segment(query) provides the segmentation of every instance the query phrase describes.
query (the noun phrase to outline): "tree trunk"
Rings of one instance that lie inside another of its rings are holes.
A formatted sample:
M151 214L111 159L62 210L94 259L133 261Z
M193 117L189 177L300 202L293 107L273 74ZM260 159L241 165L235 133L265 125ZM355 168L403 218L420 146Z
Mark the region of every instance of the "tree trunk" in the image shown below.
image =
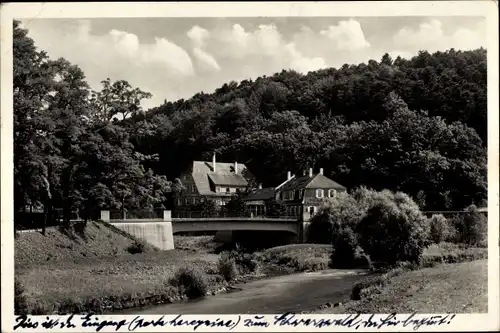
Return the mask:
M44 204L44 215L42 227L42 235L46 236L46 229L47 221L48 209L47 204Z

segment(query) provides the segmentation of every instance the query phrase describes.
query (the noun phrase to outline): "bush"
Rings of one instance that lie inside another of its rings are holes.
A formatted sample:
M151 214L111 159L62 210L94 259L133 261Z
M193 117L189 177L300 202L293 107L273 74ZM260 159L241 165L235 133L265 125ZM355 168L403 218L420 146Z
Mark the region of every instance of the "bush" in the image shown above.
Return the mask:
M239 274L238 268L234 259L226 255L222 255L219 259L218 264L218 272L223 276L226 281L230 281L235 279Z
M169 280L169 284L176 287L190 299L202 297L206 295L208 291L208 278L206 274L199 270L193 267L194 268L180 268L176 273L174 277Z
M457 218L455 222L455 226L457 230L458 236L459 241L463 243L476 246L482 244L486 238L487 232L487 220L485 216L478 212L477 207L472 205L465 210L468 212L461 217Z
M438 214L432 216L429 220L430 234L429 232L430 237L430 241L437 244L449 239L449 234L450 234L448 221L442 214Z
M357 228L359 243L372 260L385 262L389 264L394 264L399 261L408 261L413 262L418 261L428 243L428 236L429 232L428 219L421 213L417 204L409 197L405 194L401 193L398 193L389 195L367 211L366 216L362 219Z
M233 260L239 273L242 274L249 274L255 272L258 268L258 261L253 254L240 251L236 251L232 250L234 251L229 251L221 253L221 258L225 258L222 260L228 261Z
M312 243L323 244L332 244L334 228L334 224L344 225L353 228L357 225L363 216L364 213L357 201L353 197L346 193L339 193L335 199L331 199L326 202L312 218L308 230L308 241Z
M140 241L136 241L128 247L127 250L130 254L144 253L146 250L146 246L144 242Z
M20 281L16 279L15 278L14 285L14 311L15 315L21 315L28 314L28 304L24 289Z
M370 258L358 244L357 236L350 227L338 226L335 228L332 245L332 251L330 259L330 268L357 268L361 267L366 268L372 268L372 266Z

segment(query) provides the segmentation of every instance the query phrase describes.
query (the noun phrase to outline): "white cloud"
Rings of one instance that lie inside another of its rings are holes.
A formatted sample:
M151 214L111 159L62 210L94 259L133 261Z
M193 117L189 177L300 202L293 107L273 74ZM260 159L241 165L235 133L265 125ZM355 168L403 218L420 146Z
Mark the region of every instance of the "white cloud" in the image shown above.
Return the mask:
M351 19L347 21L340 21L337 25L333 26L329 26L327 30L320 31L320 35L324 36L331 40L336 46L338 49L347 50L351 51L370 47L370 43L366 41L360 22Z
M285 46L290 56L290 68L302 73L306 73L310 71L321 69L327 67L325 61L322 57L317 57L311 58L303 56L296 48L296 46L293 42Z
M221 69L215 58L210 54L198 48L194 48L193 50L193 54L195 57L203 67L204 69L216 71L222 70Z
M434 19L427 22L421 23L417 28L405 27L399 30L393 37L393 42L395 46L413 54L420 50L426 50L429 52L434 52L440 50L446 50L451 48L467 50L486 46L486 34L484 24L475 27L467 28L462 27L457 29L452 33L446 33L442 23L438 20Z
M63 57L82 68L92 89L100 89L100 81L108 77L114 80L125 79L133 86L152 93L154 98L143 103L145 107L158 105L166 98L170 100L189 97L199 91L209 92L231 80L253 79L263 75L271 75L284 69L293 69L303 73L331 66L339 67L346 63L355 64L373 59L380 60L384 53L389 53L394 59L399 55L404 58L410 58L423 49L433 52L453 47L457 49L471 49L486 45L485 25L465 25L460 21L429 20L418 25L397 29L376 31L372 28L364 32L361 22L354 19L327 22L321 26L315 25L307 26L304 20L301 25L287 24L277 26L269 23L251 27L235 22L228 26L220 25L210 28L194 24L187 29L172 29L163 31L145 21L140 32L116 27L109 23L109 30L102 29L100 33L93 32L92 21L86 20L61 20L30 20L28 29L37 46L46 51L54 58ZM145 42L146 35L151 40Z
M207 30L196 25L195 25L187 32L187 36L192 40L196 47L203 47L205 43L205 41L209 38L210 34Z

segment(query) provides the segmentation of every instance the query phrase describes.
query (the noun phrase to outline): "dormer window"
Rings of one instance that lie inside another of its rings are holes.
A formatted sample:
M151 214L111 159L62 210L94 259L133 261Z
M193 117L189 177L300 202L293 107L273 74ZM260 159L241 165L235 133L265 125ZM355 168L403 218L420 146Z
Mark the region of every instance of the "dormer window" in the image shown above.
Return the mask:
M316 192L316 197L319 198L323 198L324 196L324 190L322 189L317 189Z
M328 197L330 198L334 198L336 195L336 190L334 189L329 189L328 192Z

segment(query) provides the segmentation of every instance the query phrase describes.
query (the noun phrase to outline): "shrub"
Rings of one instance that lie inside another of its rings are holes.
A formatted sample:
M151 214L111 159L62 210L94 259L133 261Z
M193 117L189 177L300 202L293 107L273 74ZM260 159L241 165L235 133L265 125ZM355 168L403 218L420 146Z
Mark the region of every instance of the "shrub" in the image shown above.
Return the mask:
M140 241L136 241L128 247L127 250L130 254L144 253L146 249L146 246L144 242Z
M226 261L233 260L239 273L244 274L249 274L255 272L258 268L258 261L253 254L240 251L236 251L232 250L234 251L229 251L221 253L221 258Z
M346 226L341 226L337 224L335 226L335 230L333 233L332 248L332 252L330 260L330 266L333 268L351 268L354 266L355 254L358 243L357 238L352 229Z
M238 268L234 259L228 256L222 256L219 258L218 265L218 272L223 276L226 281L230 281L235 279L238 275L239 274L238 269Z
M366 215L357 226L358 238L360 244L372 260L385 262L389 264L394 264L399 261L418 261L428 243L428 236L429 230L428 223L428 219L421 213L419 208L413 200L405 194L401 193L386 196L387 197L368 210Z
M322 244L331 244L333 240L334 224L338 224L348 226L354 228L363 216L364 212L360 208L358 203L353 197L346 193L339 193L335 199L331 199L326 202L312 218L308 230L308 241L313 243Z
M197 298L205 296L208 291L208 277L201 271L193 267L188 268L180 268L176 273L174 277L169 280L169 284L176 287L189 298Z
M466 209L467 213L462 216L461 218L457 218L456 221L455 226L457 230L459 241L466 244L473 245L478 245L482 243L485 239L487 234L487 220L485 216L478 212L477 207L472 205Z
M14 285L14 312L17 316L18 315L28 314L28 304L24 289L20 281L16 279L15 278Z
M437 214L432 216L429 220L430 234L429 232L430 237L430 241L437 244L443 242L449 238L449 226L448 222L445 217L441 214Z

